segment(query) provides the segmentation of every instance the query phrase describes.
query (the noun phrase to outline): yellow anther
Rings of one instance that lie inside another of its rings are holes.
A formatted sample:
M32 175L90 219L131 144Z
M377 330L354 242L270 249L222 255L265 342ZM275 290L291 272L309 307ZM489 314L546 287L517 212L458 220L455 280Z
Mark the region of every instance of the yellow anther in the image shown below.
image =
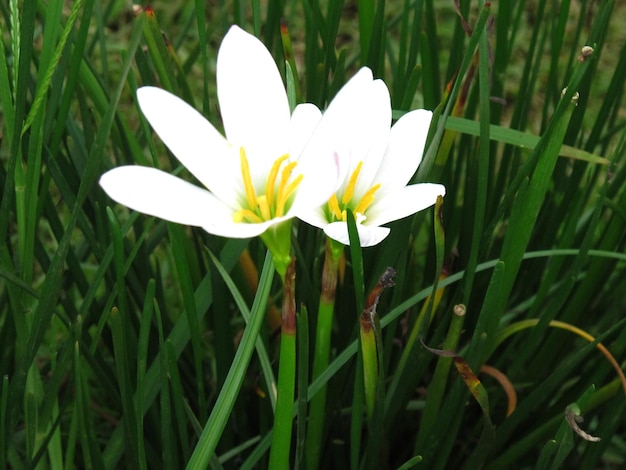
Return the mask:
M285 160L289 157L289 154L285 154L277 159L274 163L270 171L267 182L266 189L266 193L267 203L270 208L274 204L274 195L276 180L280 167Z
M246 155L244 147L240 147L240 156L242 177L247 200L250 209L254 210L258 204L254 187L252 181L249 164Z
M351 176L348 184L346 188L342 197L342 204L345 205L349 203L353 197L354 191L356 184L362 165L363 161L360 161Z
M341 220L342 216L341 210L339 204L336 194L333 194L330 198L328 202L329 209L331 213L337 220Z
M362 198L357 206L354 211L355 214L365 214L366 209L373 203L376 191L380 188L381 184L376 184L368 190Z
M299 174L291 183L290 182L282 192L279 192L279 196L276 203L276 210L275 217L279 217L283 216L284 208L289 198L293 193L301 182L303 178L303 174Z
M270 207L268 204L267 195L262 195L264 196L258 196L257 200L258 202L260 212L263 219L264 220L268 220L272 218L271 214Z

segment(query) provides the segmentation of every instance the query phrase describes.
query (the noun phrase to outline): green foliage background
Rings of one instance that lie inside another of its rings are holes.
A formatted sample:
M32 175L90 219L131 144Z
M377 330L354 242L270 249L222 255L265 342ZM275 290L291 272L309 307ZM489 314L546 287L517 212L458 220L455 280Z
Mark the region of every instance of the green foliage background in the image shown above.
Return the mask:
M622 365L625 354L626 175L624 85L626 78L625 6L613 1L442 1L154 1L152 16L121 0L29 1L0 2L0 182L0 468L14 468L265 468L271 439L278 338L265 320L266 305L280 305L280 288L260 240L228 240L137 214L111 203L97 184L98 175L119 164L134 163L185 173L152 132L136 105L134 91L151 83L178 94L220 126L214 75L218 44L231 24L238 24L264 41L287 78L286 59L296 80L290 96L323 106L360 66L367 65L390 86L395 117L418 106L436 111L428 151L414 180L446 184L442 228L431 210L392 224L391 236L377 248L346 250L345 275L337 291L330 367L311 384L308 356L313 354L325 240L319 232L300 222L293 237L297 255L297 301L302 307L298 340L298 388L292 463L303 469L304 411L311 396L328 383L321 468L608 468L625 464L624 387L615 370L593 344L566 330L549 328L554 320L576 326L601 341ZM358 325L364 298L387 265L397 270L396 285L380 298L383 392L370 422L365 419ZM421 344L458 353L481 381L473 396L448 356L436 355ZM508 397L495 379L479 372L484 363L499 369L513 383L518 399L514 412L507 416ZM602 441L592 443L573 433L564 409L585 415L581 428ZM247 252L260 275L258 289L245 278L251 273L239 260ZM437 288L445 289L439 302L423 304ZM281 19L288 28L291 48L280 33ZM585 44L594 48L589 58L580 53ZM462 303L465 316L453 314Z

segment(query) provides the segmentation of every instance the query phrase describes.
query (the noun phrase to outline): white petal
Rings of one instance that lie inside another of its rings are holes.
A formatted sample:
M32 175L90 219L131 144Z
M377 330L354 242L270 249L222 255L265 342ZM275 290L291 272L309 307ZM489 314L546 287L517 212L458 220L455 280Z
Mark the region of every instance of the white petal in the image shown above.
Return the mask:
M323 228L329 224L329 222L327 219L322 207L317 208L309 211L302 212L298 214L298 218L311 225L318 228Z
M212 221L203 225L202 228L209 233L228 238L251 238L259 235L266 231L269 227L275 223L274 220L267 222L257 224L243 223L238 223L232 222L232 218L229 220L225 219Z
M425 183L420 184L410 185L390 193L378 194L372 206L367 210L365 224L376 226L382 225L392 221L401 219L431 206L436 202L437 196L445 196L445 187L439 184Z
M427 110L414 110L402 116L391 129L388 146L385 153L384 158L375 179L384 188L399 188L405 186L415 173L421 161L432 116L432 112Z
M250 238L261 234L271 226L286 220L286 217L274 219L260 224L233 223L233 211L207 191L169 174L153 168L138 166L122 166L109 171L100 177L100 185L112 199L134 210L173 222L188 225L201 227L208 232L220 236L232 238Z
M351 158L352 148L356 146L364 134L362 123L370 106L369 95L372 89L372 71L366 67L359 70L337 94L321 118L299 160L298 171L305 175L294 204L299 215L307 207L314 208L326 203L330 196L337 191L351 169Z
M110 197L117 202L137 211L173 222L193 226L202 226L218 218L232 217L232 212L209 192L172 175L153 168L138 166L122 166L109 171L102 175L99 182L101 186Z
M367 98L369 107L364 112L362 119L359 124L362 132L353 148L353 159L363 160L363 165L360 172L354 196L359 197L371 188L374 178L381 164L388 142L392 116L389 92L383 80L373 80Z
M270 53L260 40L233 25L222 41L217 58L217 90L221 113L227 138L233 145L245 147L254 179L269 168L275 159L288 152L289 141L286 137L289 127L290 111L284 85L276 65Z
M302 180L297 190L297 194L289 213L298 218L302 214L316 209L325 204L334 193L339 183L339 167L336 155L327 150L318 154L317 161L306 160L296 167L297 172L301 172L303 176Z
M357 72L339 91L330 103L304 152L301 161L312 160L312 165L318 165L319 155L325 155L333 163L334 159L338 156L340 167L339 181L343 181L351 168L351 153L352 147L362 135L361 123L368 105L368 97L372 82L372 71L365 67Z
M204 185L219 198L225 201L234 201L236 197L236 189L233 184L233 172L237 171L238 160L233 160L233 151L224 138L203 116L192 107L176 96L164 90L153 87L143 87L137 90L137 98L142 111L151 125L165 144L183 165Z
M289 135L289 152L292 160L297 160L300 156L307 143L309 142L314 130L322 118L322 114L318 107L310 103L306 103L296 106L291 116Z
M376 245L386 238L390 232L389 228L385 227L365 226L361 224L356 225L359 235L359 239L361 247L367 247ZM335 240L346 245L350 245L347 222L334 222L323 228L326 235Z
M324 114L328 114L339 113L341 116L345 111L345 109L349 109L359 105L362 101L373 80L373 76L371 71L368 67L363 67L341 88L332 100Z

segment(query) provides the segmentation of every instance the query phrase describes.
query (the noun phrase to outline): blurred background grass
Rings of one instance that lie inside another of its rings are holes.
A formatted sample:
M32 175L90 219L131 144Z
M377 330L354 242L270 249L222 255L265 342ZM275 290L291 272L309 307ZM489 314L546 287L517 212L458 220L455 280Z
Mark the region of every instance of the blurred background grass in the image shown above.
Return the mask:
M626 54L625 5L614 1L495 2L487 9L478 1L240 2L154 1L152 17L125 1L23 2L1 3L0 103L2 107L0 238L0 367L3 379L0 406L0 466L10 468L177 468L189 461L230 369L238 365L245 374L242 391L228 398L234 407L209 463L212 468L265 468L273 415L272 389L279 348L271 320L260 332L267 356L257 351L250 364L231 364L245 325L241 307L269 294L270 305L280 305L280 288L267 273L255 288L266 254L259 240L227 240L127 211L108 200L95 182L106 169L129 162L185 172L154 135L135 105L135 88L152 83L179 94L220 126L214 76L217 48L229 25L236 23L266 42L283 71L286 53L279 29L281 18L288 27L302 99L325 106L340 86L363 64L389 85L396 117L411 108L426 106L438 116L425 160L414 180L442 182L448 187L443 209L445 240L434 234L432 210L392 224L390 239L356 257L347 250L345 276L338 289L330 366L320 379L329 380L321 468L398 468L404 463L425 468L610 468L624 465L624 391L615 370L594 345L567 330L551 328L556 320L577 326L602 341L622 365L626 347L624 286L626 199L624 162ZM384 393L375 422L364 422L356 340L361 275L367 292L387 265L397 269L397 285L381 298ZM300 338L309 351L313 346L324 242L318 231L300 223L294 236L298 262L298 302L308 306L311 338ZM448 357L439 357L421 346L457 351L483 382L476 403ZM603 440L591 443L573 432L562 410L574 403L585 416L582 428ZM496 367L511 381L510 389L479 372L484 364ZM438 278L441 300L422 305ZM580 59L583 44L595 48L588 60ZM567 103L576 89L581 93L575 109ZM304 466L302 453L292 452L294 465ZM465 306L465 317L452 314L460 303ZM220 272L208 252L215 255L225 270ZM517 392L517 404L511 409L511 388ZM570 85L565 101L560 91Z

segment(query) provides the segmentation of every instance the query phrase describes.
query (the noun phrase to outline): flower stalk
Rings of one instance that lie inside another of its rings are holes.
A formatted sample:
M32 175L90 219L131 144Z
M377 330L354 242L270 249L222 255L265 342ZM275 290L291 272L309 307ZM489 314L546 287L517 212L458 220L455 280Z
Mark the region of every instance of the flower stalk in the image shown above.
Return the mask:
M292 433L294 391L296 376L296 317L295 294L295 258L292 258L286 269L283 279L283 292L282 315L281 338L275 414L271 448L268 468L284 469L291 468L289 463Z
M279 224L269 227L260 237L263 241L273 256L274 264L277 272L284 284L289 267L293 261L291 255L291 233L292 221L288 220ZM284 312L283 314L283 323L284 321Z
M330 347L334 315L335 297L340 262L343 251L343 245L327 237L324 263L322 273L322 285L318 312L312 376L312 381L318 378L329 365ZM311 398L309 412L306 451L307 469L315 469L319 467L320 455L326 412L327 385L324 385L316 395Z
M380 296L385 288L395 285L395 270L389 267L384 271L376 285L369 294L360 317L360 334L363 359L364 381L364 385L366 408L368 419L370 423L374 415L374 411L377 397L380 391L378 386L379 378L379 374L382 364L382 356L380 330L380 323L376 309Z

